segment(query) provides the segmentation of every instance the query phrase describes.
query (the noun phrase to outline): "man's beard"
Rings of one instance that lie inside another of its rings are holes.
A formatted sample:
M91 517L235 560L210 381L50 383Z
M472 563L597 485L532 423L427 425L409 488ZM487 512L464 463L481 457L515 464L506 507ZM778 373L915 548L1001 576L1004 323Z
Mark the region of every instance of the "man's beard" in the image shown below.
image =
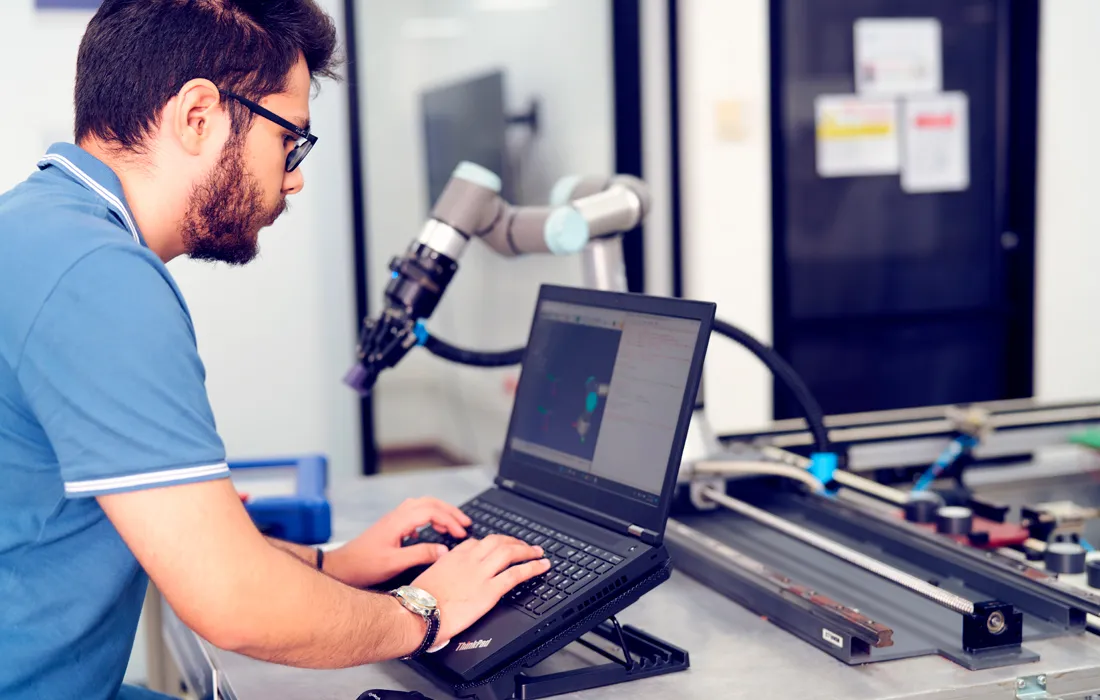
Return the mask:
M221 158L205 181L197 185L192 192L183 226L183 240L189 257L200 260L220 261L235 265L243 265L254 259L258 253L258 231L272 223L287 208L284 196L273 209L266 210L261 189L255 179L244 167L243 144L235 138L225 144Z

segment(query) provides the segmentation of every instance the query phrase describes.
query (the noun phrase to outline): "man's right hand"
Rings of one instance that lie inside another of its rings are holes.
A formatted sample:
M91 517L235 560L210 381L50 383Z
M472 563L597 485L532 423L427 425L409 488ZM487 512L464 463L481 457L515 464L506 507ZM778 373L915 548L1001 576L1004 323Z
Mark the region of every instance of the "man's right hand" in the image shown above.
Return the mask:
M549 570L551 562L543 557L542 549L507 536L491 535L481 540L468 539L443 556L415 580L411 583L436 597L439 612L440 628L436 638L438 645L453 638L487 613L509 591L517 585Z

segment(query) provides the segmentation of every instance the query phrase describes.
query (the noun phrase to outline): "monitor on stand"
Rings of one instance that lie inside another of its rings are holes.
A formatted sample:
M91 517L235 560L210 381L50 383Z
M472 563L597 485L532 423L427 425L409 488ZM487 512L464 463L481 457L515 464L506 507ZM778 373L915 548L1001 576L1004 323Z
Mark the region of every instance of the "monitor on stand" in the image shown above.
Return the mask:
M421 95L421 109L424 129L428 190L428 208L434 206L458 163L462 161L471 161L498 174L502 181L502 195L508 202L515 202L514 184L509 172L506 143L508 120L505 107L503 71L497 70L426 90Z

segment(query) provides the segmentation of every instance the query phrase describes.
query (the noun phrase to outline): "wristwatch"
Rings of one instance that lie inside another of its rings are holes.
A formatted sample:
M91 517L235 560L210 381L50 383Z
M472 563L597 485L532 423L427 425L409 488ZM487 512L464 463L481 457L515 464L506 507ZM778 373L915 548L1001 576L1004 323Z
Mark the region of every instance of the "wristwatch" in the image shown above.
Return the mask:
M389 592L395 596L406 609L422 617L427 622L427 632L423 641L418 649L411 654L401 659L408 660L419 656L433 647L439 628L439 614L436 599L429 593L419 588L412 586L403 586Z

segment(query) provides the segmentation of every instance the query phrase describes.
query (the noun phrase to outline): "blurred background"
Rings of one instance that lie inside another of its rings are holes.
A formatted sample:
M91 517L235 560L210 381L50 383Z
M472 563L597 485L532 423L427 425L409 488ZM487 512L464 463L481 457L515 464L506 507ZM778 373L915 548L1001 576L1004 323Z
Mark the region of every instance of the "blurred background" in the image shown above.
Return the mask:
M343 82L323 84L311 108L319 144L304 170L307 184L288 212L262 236L261 258L242 270L178 260L170 266L191 305L219 427L233 456L323 452L334 470L355 473L427 463L490 461L503 437L516 370L475 370L414 350L363 402L339 381L353 359L359 319L379 307L391 257L400 254L419 231L443 183L458 160L472 159L501 174L507 197L519 204L546 204L553 184L564 175L623 172L643 176L654 192L654 206L642 229L626 238L628 277L633 290L715 300L722 316L772 343L806 377L828 414L1024 397L1057 400L1100 396L1100 337L1090 317L1100 293L1096 159L1100 157L1093 81L1100 77L1099 4L1090 0L773 0L410 0L402 2L321 0L337 22L346 58ZM0 168L0 190L23 180L50 142L72 139L72 91L77 47L95 0L13 0L0 6L0 59L13 69L4 71L6 157ZM429 327L452 343L498 350L523 343L539 283L581 284L580 258L544 256L505 259L472 245ZM755 359L722 341L712 347L705 378L709 420L719 433L749 429L796 413Z
M1100 1L1074 0L318 0L337 21L346 58L343 82L323 84L311 108L318 144L304 167L306 186L283 217L261 236L261 258L243 270L179 260L170 265L191 307L218 425L233 458L323 452L333 471L349 474L492 461L503 439L517 369L481 370L459 367L416 349L362 400L340 380L353 361L360 319L379 310L390 261L416 237L450 171L461 159L474 160L502 175L505 196L517 204L546 204L555 181L569 175L635 174L649 183L655 204L643 227L624 239L631 290L716 301L719 315L771 343L803 375L828 414L1031 397L1047 401L1100 397L1100 335L1091 316L1100 301L1099 129ZM0 165L0 192L25 179L48 144L72 139L72 91L78 42L97 2L86 0L5 0L0 11L5 158ZM580 257L505 258L473 245L428 327L450 342L487 350L523 344L540 282L581 284ZM708 420L719 434L754 429L798 412L755 359L731 343L715 342L704 371Z
M722 316L771 342L804 376L829 414L1007 398L1074 399L1100 395L1100 340L1089 313L1100 298L1096 197L1100 148L1090 83L1100 74L1100 49L1088 29L1100 23L1100 4L1087 0L836 0L825 4L801 0L413 0L402 2L321 0L338 24L347 61L344 82L324 84L311 107L319 145L305 169L306 189L262 240L262 258L242 270L178 260L171 266L192 308L218 424L233 455L324 452L335 469L358 472L427 463L491 460L504 432L515 370L468 370L416 350L382 378L371 400L362 402L339 381L354 357L358 318L379 306L389 263L416 235L453 166L465 157L501 173L507 197L518 204L546 204L554 183L564 175L627 172L642 176L654 191L655 206L642 231L625 239L631 289L715 300ZM0 59L29 69L5 71L7 156L0 168L0 190L21 181L50 142L72 139L72 87L77 47L95 0L15 0L0 7ZM539 282L581 284L580 259L534 256L509 260L472 245L430 325L446 340L485 350L522 344ZM706 372L708 417L720 434L796 414L756 362L731 344L715 343ZM907 147L958 161L914 184L903 170ZM956 118L941 134L905 136L907 109ZM856 132L829 131L830 119L849 120ZM879 140L872 135L877 119L894 132Z

